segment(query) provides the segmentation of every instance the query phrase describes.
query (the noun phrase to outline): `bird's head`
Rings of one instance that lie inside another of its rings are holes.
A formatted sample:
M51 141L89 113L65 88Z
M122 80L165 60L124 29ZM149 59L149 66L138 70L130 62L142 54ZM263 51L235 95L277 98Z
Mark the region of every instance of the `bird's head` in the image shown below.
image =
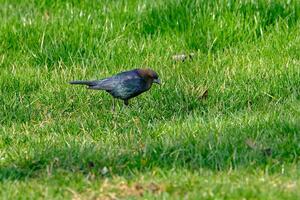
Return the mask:
M138 71L139 75L145 79L145 80L150 81L152 82L150 83L154 83L161 84L161 82L157 73L151 69L147 68L145 69L138 69Z

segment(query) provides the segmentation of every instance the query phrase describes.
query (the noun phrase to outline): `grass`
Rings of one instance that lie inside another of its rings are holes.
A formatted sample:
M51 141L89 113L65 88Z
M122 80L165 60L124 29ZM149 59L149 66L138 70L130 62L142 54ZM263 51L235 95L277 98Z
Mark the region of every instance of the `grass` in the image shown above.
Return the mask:
M0 199L141 199L299 199L300 109L300 5L298 1L260 0L256 1L186 0L160 1L133 0L129 1L56 1L42 0L10 1L0 0L0 171ZM108 94L69 85L68 81L75 79L92 79L106 77L121 71L143 66L149 66L158 72L163 82L162 87L152 87L151 91L131 100L131 108L126 108L119 101L115 112L111 112L112 99ZM186 62L175 62L171 60L172 55L182 53L195 53L194 59ZM200 97L207 90L207 98Z

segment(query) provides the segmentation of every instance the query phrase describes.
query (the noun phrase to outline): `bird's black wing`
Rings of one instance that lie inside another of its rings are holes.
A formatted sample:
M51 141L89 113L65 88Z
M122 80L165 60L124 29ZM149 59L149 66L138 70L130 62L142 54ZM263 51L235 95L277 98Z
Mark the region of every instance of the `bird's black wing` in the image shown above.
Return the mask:
M102 90L104 90L108 91L113 90L119 83L120 85L120 80L119 80L114 77L110 77L108 78L107 78L95 81L93 81L97 83L96 84L89 87L89 89Z
M122 76L118 77L117 78L118 82L112 90L108 91L111 94L116 98L124 99L129 99L143 92L146 84L144 80L144 79L137 75L131 74L123 74Z
M128 72L123 72L115 75L115 76L110 77L99 80L93 81L95 84L90 87L90 89L103 90L110 91L115 89L118 85L123 84L123 82L127 80L132 79L138 78L137 75L138 74L134 71L126 71Z

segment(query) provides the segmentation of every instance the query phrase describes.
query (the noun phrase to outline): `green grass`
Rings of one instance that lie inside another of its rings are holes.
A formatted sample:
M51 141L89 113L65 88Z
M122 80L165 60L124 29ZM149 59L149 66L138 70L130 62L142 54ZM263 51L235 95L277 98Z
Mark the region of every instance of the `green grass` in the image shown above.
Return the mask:
M120 1L58 1L42 0L10 1L0 0L0 192L0 199L112 199L116 198L181 199L299 199L300 163L300 3L296 1L262 0L254 1L188 0L158 1L142 0ZM115 112L111 112L112 98L106 92L90 91L82 87L75 87L68 84L69 80L103 78L124 70L148 66L158 72L163 82L161 87L153 86L151 91L131 100L131 107L126 108L119 101ZM195 58L186 62L173 62L171 56L182 52L195 54ZM208 89L208 96L204 99L198 98ZM151 183L158 190L151 189Z

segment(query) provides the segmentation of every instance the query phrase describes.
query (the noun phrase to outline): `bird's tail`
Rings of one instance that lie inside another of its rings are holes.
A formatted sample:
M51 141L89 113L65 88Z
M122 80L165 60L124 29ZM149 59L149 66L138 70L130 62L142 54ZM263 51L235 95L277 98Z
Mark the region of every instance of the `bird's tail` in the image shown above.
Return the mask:
M91 87L92 86L93 86L97 85L96 81L89 81L79 80L75 80L77 81L72 81L68 83L73 84L86 85Z

